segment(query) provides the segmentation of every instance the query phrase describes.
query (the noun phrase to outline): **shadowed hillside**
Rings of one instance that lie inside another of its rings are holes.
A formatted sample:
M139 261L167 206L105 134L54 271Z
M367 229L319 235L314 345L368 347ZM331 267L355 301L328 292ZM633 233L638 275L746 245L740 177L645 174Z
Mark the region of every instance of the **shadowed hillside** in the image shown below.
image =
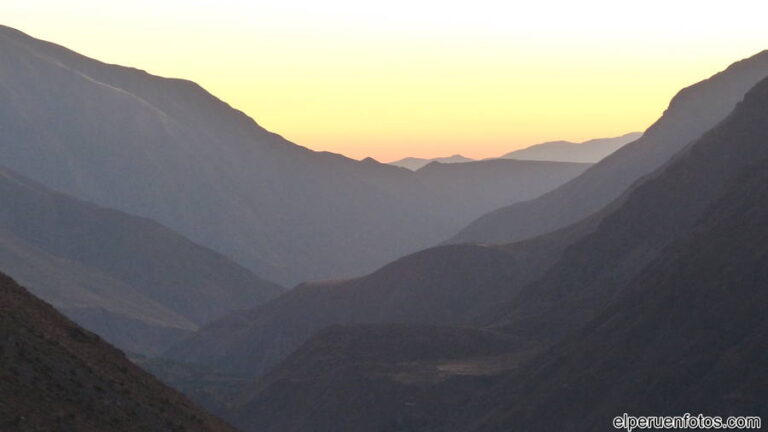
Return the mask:
M696 175L696 168L706 168L711 177L724 177L719 196L685 234L676 237L618 296L581 330L504 381L466 412L458 430L494 431L511 429L589 431L606 427L614 416L627 412L636 415L680 415L685 412L724 416L733 415L766 416L768 412L768 374L764 368L768 342L768 317L763 309L768 302L768 231L765 224L768 213L768 81L761 82L723 125L706 135L685 158L637 191L641 196L679 184L683 188L712 186L706 177ZM741 169L731 171L736 162Z
M493 377L475 374L473 370L478 357L490 362L510 347L512 341L497 333L466 328L419 327L400 325L334 327L325 329L304 344L278 367L245 389L233 401L234 411L225 414L236 424L249 431L388 431L413 430L413 424L423 428L438 425L448 416L471 401L472 390L488 386Z
M51 307L30 294L5 275L0 274L0 418L0 430L45 431L58 430L95 431L162 431L177 430L200 431L233 431L234 429L198 408L176 391L166 387L126 359L122 353L62 316Z
M0 268L27 286L36 294L82 325L122 348L135 352L155 354L203 324L236 310L257 305L277 295L282 289L258 278L244 268L152 221L96 206L47 189L5 168L0 168Z

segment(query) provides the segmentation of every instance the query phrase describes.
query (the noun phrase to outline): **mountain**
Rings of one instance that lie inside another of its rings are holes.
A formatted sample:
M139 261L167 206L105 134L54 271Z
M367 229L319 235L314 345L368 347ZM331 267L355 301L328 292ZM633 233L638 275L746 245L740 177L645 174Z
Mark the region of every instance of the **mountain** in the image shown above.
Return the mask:
M461 155L457 154L449 157L427 158L408 157L387 163L391 165L404 168L414 171L416 171L425 166L433 162L446 163L460 163L473 161L473 159L467 158Z
M511 299L499 296L496 304L473 312L487 317L473 322L507 341L499 351L461 356L461 367L436 379L433 374L446 370L445 363L430 364L431 379L409 381L417 386L407 388L396 382L409 365L429 365L420 343L388 350L389 356L375 354L381 339L374 330L353 330L354 339L332 347L333 352L348 353L364 340L377 361L344 354L350 363L331 381L323 372L303 373L329 355L308 356L306 349L325 342L319 332L265 376L255 388L234 401L232 419L241 421L252 407L248 401L280 401L282 408L251 422L268 430L274 424L297 430L287 419L318 419L317 407L331 413L342 408L331 400L308 399L322 382L324 394L342 394L372 404L397 398L408 405L384 406L391 419L401 419L396 428L380 422L375 425L384 430L435 430L460 431L547 430L588 431L610 428L612 417L626 413L633 415L767 415L768 377L763 367L768 341L765 282L768 278L768 153L768 82L767 78L750 91L729 116L667 164L637 184L601 212L563 231L507 246L506 253L530 259L549 244L548 259L516 262L523 268L531 266L538 274L528 281L508 265L488 266L482 271L469 259L502 247L460 246L467 253L455 262L428 260L451 246L422 252L420 258L404 258L398 265L413 264L403 278L429 284L435 269L453 269L462 274L461 264L476 269L477 274L494 273L476 284L456 281L467 293L464 298L483 297L488 288L511 291ZM328 303L352 305L356 297L372 295L352 290L348 283L326 288L326 294L312 303L326 309ZM423 308L444 303L453 293L409 287L413 293L399 304L421 303ZM356 419L376 419L362 402L345 410L337 428L315 430L356 430L346 426ZM298 387L281 389L267 385L274 372ZM400 284L392 279L378 288L385 291ZM464 302L456 310L473 309L478 303ZM463 386L444 387L460 376ZM318 306L307 318L316 319ZM440 400L439 395L451 394L449 400Z
M500 159L509 159L558 162L595 163L599 161L628 143L634 141L643 135L639 132L633 132L618 137L594 139L580 143L575 143L567 141L555 141L538 144L502 155ZM449 157L423 158L407 157L396 161L388 162L389 165L405 168L416 171L434 162L446 164L470 162L474 160L457 154Z
M625 145L638 139L643 135L639 132L633 132L618 137L595 139L579 143L564 141L557 141L542 143L504 154L501 158L506 159L531 160L556 161L590 163L596 163Z
M601 211L566 228L533 239L504 246L462 245L433 248L403 258L365 277L332 282L304 284L258 308L220 320L202 328L192 337L165 353L169 358L257 376L265 372L323 327L334 324L401 323L439 325L485 325L504 312L516 309L516 326L530 328L521 344L541 345L562 336L569 326L556 326L536 321L551 306L545 303L546 297L537 295L553 289L567 290L571 287L599 287L605 291L617 290L652 258L655 253L702 209L694 205L716 189L704 191L692 190L678 201L660 197L655 207L687 208L671 214L662 213L625 221L628 226L647 228L646 232L630 233L619 223L602 238L593 234L623 202L622 196ZM712 110L699 105L672 103L676 110L669 110L657 124L665 125L663 130L681 131L693 119ZM753 75L731 72L715 77L715 83L702 83L692 88L719 89L725 79L733 89L742 87L732 80L742 77L749 81ZM599 306L575 308L581 315L565 313L559 322L586 320ZM690 97L705 102L713 96L705 92ZM636 208L633 214L642 215L654 209ZM728 71L741 71L745 64L738 63ZM752 59L763 58L768 72L768 53ZM457 170L467 164L443 165ZM525 295L532 298L529 302L520 301ZM687 106L693 113L680 111ZM687 98L691 90L681 92ZM718 106L725 102L716 100Z
M726 416L734 415L763 416L768 415L768 374L764 368L768 342L768 318L763 310L768 298L765 282L768 278L768 231L765 224L768 210L768 79L754 88L726 121L703 138L686 156L636 192L639 200L669 189L678 199L683 190L692 191L697 187L716 187L718 199L710 200L705 213L683 235L679 235L627 285L621 294L579 331L507 379L475 405L468 421L454 430L511 430L523 426L528 430L549 430L588 431L603 428L612 417L626 412L636 415L681 415L685 413Z
M365 274L396 258L436 244L482 214L520 199L531 199L575 177L585 169L584 165L536 165L547 169L540 175L532 171L516 172L522 164L508 164L507 180L464 188L466 196L458 197L450 191L459 181L442 184L405 169L382 164L370 159L357 161L335 154L311 151L270 132L189 81L156 77L140 70L104 64L6 27L0 27L0 160L6 166L47 187L102 206L155 220L192 240L225 255L260 276L287 285L306 280Z
M198 364L227 372L256 376L267 371L322 328L335 324L405 323L439 325L469 325L486 318L486 312L495 308L502 299L510 300L518 288L505 283L510 280L534 278L539 261L544 261L549 248L542 248L541 253L517 253L500 248L469 245L456 245L427 250L401 259L365 277L341 281L314 282L302 284L260 307L234 314L203 327L192 336L163 355L170 359Z
M48 189L0 165L0 263L0 267L73 320L122 348L135 352L154 354L206 323L239 309L255 306L277 295L282 288L263 280L217 253L196 244L155 222L91 204Z
M462 163L445 163L433 162L415 172L413 176L419 186L431 192L424 195L415 205L422 208L426 207L441 212L440 219L452 225L460 225L469 215L477 213L478 208L498 208L506 205L507 200L520 201L536 197L573 178L588 169L591 165L582 163L504 160L488 160ZM463 203L470 199L473 207L466 207Z
M499 243L511 242L553 231L578 221L596 212L616 198L633 183L665 163L687 145L722 120L742 98L747 91L768 74L768 50L736 63L708 79L680 91L673 99L661 118L638 139L626 145L590 168L586 172L554 190L534 199L513 204L487 214L471 223L447 242L452 243L472 242Z
M87 431L159 431L178 430L201 431L234 431L228 425L198 408L177 392L167 387L126 359L122 353L64 317L50 306L34 297L8 277L0 274L0 394L0 429L32 431L68 430Z

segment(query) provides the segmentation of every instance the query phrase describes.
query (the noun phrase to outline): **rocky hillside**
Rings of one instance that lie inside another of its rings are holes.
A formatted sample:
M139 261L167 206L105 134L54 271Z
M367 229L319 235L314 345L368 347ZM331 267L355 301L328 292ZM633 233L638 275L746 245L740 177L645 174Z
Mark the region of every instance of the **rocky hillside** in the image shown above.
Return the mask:
M119 351L58 313L55 309L31 295L7 276L0 274L0 430L45 431L58 430L95 431L235 431L231 427L197 407L176 391L165 386L133 364Z

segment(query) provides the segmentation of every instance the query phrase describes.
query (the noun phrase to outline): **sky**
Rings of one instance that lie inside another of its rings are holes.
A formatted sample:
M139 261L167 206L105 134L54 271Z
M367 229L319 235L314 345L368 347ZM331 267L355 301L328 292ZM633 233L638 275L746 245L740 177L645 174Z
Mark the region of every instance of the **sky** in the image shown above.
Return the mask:
M359 159L370 156L384 162L408 156L433 157L461 154L474 158L491 157L544 141L561 140L581 141L644 130L663 112L672 96L681 88L708 77L736 61L768 48L768 27L764 23L768 2L735 0L723 2L661 0L453 1L390 0L377 2L338 0L283 0L270 2L233 0L134 0L118 2L99 0L2 0L0 23L65 46L102 61L136 67L158 75L190 79L255 119L262 126L308 148L340 153Z

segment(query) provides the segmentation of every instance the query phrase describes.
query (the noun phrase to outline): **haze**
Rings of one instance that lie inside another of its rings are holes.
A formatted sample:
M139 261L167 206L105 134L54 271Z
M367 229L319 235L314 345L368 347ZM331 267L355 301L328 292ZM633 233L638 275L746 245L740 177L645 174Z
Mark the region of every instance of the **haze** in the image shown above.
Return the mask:
M625 2L585 1L494 2L392 1L375 5L338 0L324 2L298 1L281 2L142 0L127 2L5 0L3 6L3 23L104 61L135 66L156 74L191 79L255 119L263 126L305 146L361 158L369 155L385 162L407 156L432 157L459 153L471 157L494 157L521 147L549 140L581 141L645 129L665 108L671 96L683 86L710 76L737 58L744 58L764 48L768 30L761 21L768 9L762 1L731 1L727 10L693 1L647 1L631 6Z

